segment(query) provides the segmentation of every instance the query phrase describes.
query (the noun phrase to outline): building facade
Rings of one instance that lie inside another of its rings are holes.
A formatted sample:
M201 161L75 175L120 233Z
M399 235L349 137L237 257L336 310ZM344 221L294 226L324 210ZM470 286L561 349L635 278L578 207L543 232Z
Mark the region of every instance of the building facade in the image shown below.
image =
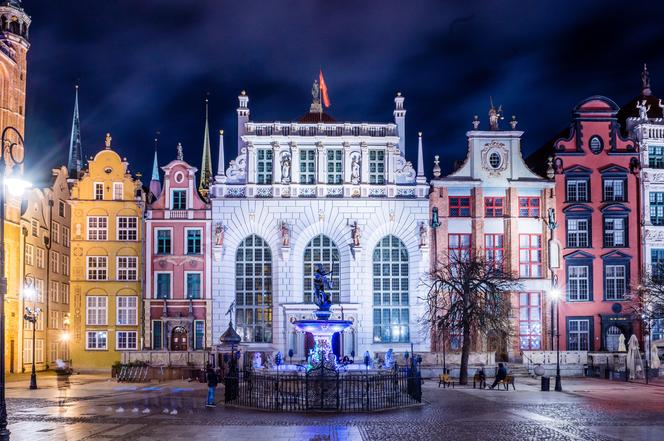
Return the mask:
M632 334L638 334L638 325L633 321L629 301L630 294L639 284L640 261L639 222L639 155L634 142L622 136L617 118L618 106L607 97L593 96L582 101L574 109L569 135L556 141L553 146L556 193L556 205L560 226L556 231L558 239L563 246L561 269L557 272L558 282L565 296L560 305L559 325L561 336L561 349L586 351L617 350L621 333L627 341Z
M293 352L296 359L303 359L313 346L313 336L295 332L291 324L294 320L311 317L315 306L312 299L314 270L319 263L330 273L334 317L353 321L350 330L333 338L333 350L339 356L386 351L389 347L399 351L410 350L411 342L418 351L429 350L429 334L421 331L419 322L424 313L422 277L427 273L429 260L428 227L428 187L423 171L421 144L418 154L418 171L404 157L406 149L404 99L400 94L395 98L394 123L379 124L338 122L322 110L317 91L309 111L297 121L259 123L250 121L249 98L244 92L239 96L238 121L238 156L225 168L221 141L218 171L210 190L215 237L212 253L213 341L217 341L229 322L224 315L234 303L233 322L249 350Z
M107 134L104 148L88 161L87 168L79 179L73 181L71 200L71 317L72 327L71 350L76 369L107 369L116 361L120 360L120 352L142 348L140 327L142 314L141 302L143 266L143 222L144 196L140 180L128 171L128 163L115 151L111 149L111 137Z
M200 197L196 185L196 168L184 161L182 149L179 144L177 158L161 168L164 173L163 186L159 185L159 173L153 175L150 187L156 199L147 206L145 226L145 254L146 276L144 282L144 315L145 347L154 350L182 351L203 350L212 346L211 271L211 206Z
M33 310L37 307L41 311L35 324L35 340L34 344L36 368L42 370L54 365L57 359L69 360L69 335L68 331L70 302L70 223L69 190L67 182L68 173L65 167L52 170L51 182L48 187L36 188L30 191L26 198L27 202L26 208L21 218L23 266L22 312L27 307ZM18 329L22 334L19 351L23 371L29 371L32 362L33 340L33 323L24 319L22 314L22 326Z
M490 260L502 262L506 271L519 275L520 291L511 294L514 336L502 335L491 335L484 341L475 342L473 349L477 351L495 351L498 361L520 359L522 352L550 349L548 335L550 319L548 301L551 284L548 254L550 235L546 220L548 209L553 207L553 183L533 173L526 165L521 155L521 131L516 130L516 120L511 122L511 130L499 130L497 123L488 130L480 130L477 118L473 123L474 129L467 133L468 155L464 163L450 175L441 177L437 159L431 186L430 203L434 221L432 239L433 249L431 267L446 264L449 255L469 253L480 253ZM442 351L442 343L446 342L446 350L460 350L462 335L451 330L444 340L433 335L432 349Z
M28 41L28 32L31 22L30 18L17 1L8 0L0 2L0 86L0 133L11 127L23 137L25 124L25 106L27 67L27 55L30 45ZM20 372L22 367L20 353L21 337L19 330L21 326L22 308L20 294L22 290L23 279L22 268L23 257L20 252L22 239L20 226L21 202L19 198L6 193L5 208L4 242L5 256L5 276L7 280L7 294L5 298L5 371L10 372ZM9 154L7 144L2 149L2 157L7 167L7 174L22 174L23 165L16 166ZM14 130L6 130L6 141L18 143L14 153L23 157L23 146Z

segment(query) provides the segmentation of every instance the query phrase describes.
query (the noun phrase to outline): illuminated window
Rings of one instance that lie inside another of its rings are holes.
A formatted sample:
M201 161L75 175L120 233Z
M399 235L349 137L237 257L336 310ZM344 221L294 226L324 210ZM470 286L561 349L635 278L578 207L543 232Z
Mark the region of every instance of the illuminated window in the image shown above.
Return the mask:
M262 238L256 235L251 235L243 240L238 248L236 255L236 290L236 328L243 341L259 343L272 343L272 260L270 248Z
M374 342L409 342L409 258L407 249L401 240L394 236L390 235L382 238L373 252L373 319L374 325L373 338Z

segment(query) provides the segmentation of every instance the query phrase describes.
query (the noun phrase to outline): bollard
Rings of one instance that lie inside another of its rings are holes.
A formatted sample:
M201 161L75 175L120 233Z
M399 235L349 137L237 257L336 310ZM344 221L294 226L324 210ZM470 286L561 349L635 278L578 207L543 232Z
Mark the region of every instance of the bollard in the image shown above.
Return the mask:
M542 376L541 379L541 391L546 391L546 392L550 391L550 377L544 376Z

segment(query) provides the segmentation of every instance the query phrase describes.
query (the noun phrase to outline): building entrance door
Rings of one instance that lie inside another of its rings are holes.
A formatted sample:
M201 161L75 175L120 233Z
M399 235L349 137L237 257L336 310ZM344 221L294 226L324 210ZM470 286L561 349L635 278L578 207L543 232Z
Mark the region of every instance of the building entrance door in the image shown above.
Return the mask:
M609 351L614 352L618 351L619 347L619 338L622 333L619 327L613 325L608 328L606 332L606 350Z
M188 338L187 331L183 326L178 326L173 329L171 337L171 351L188 351Z

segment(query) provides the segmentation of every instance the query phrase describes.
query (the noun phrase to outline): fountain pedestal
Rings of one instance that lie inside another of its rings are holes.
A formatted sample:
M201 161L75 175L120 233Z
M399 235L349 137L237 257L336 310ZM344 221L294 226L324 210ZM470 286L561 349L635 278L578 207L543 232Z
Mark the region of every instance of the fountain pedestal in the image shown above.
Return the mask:
M343 331L352 325L352 322L347 320L333 320L329 319L332 313L329 309L320 308L314 312L316 319L304 320L298 320L292 323L298 331L311 333L314 337L315 345L311 355L315 362L325 364L329 362L334 355L332 352L332 338L333 334ZM334 363L336 366L336 359L334 359Z

